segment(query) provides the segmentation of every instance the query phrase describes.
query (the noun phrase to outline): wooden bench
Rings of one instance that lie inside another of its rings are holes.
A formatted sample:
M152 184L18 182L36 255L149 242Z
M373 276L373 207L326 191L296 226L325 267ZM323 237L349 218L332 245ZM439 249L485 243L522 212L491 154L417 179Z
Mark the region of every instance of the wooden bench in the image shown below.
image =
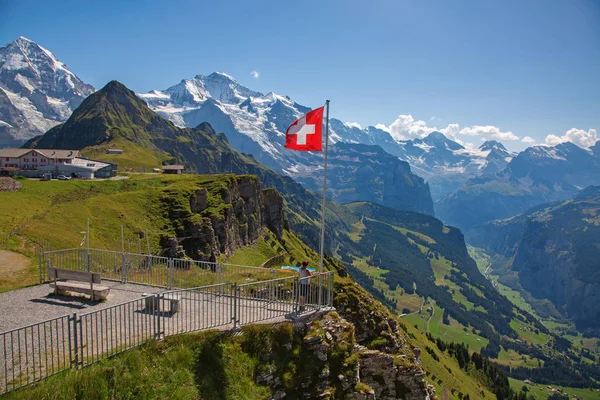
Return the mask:
M99 273L95 273L80 271L65 270L52 267L48 267L48 278L54 281L49 285L54 288L54 292L56 295L63 294L61 295L67 294L64 292L75 292L90 295L92 301L96 301L96 299L104 299L109 295L110 288L106 286L96 285L101 283L101 277Z
M149 293L142 293L142 297L144 298L145 302L145 309L152 312L160 310L160 303L161 299L169 302L169 312L172 314L176 313L179 309L180 297L179 295L171 294L160 295Z

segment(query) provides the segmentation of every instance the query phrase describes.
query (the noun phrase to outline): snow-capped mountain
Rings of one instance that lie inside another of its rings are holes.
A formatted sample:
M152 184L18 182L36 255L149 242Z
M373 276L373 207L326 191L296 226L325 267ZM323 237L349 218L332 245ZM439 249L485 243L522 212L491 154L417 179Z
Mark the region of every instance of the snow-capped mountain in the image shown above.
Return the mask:
M579 191L590 185L600 185L600 145L596 145L589 149L584 149L570 142L565 142L552 147L546 146L532 146L515 156L508 165L498 173L485 175L470 179L456 191L444 198L436 204L436 213L447 223L458 227L469 236L469 229L488 221L510 217L540 204L572 198Z
M27 38L21 37L0 49L0 147L18 145L31 138L44 132L61 122L66 121L76 107L90 94L94 92L94 88L82 81L49 51Z
M227 74L216 72L206 76L198 75L162 91L155 90L145 94L138 94L154 111L181 127L195 127L204 122L209 122L215 131L224 133L232 146L242 152L252 154L257 160L279 172L291 176L309 189L317 191L321 190L323 161L322 153L290 151L284 148L286 128L296 119L311 110L287 97L272 92L265 94L248 89ZM332 183L330 195L333 199L342 203L357 200L370 201L396 208L433 214L433 207L428 185L412 173L408 164L369 145L374 144L365 140L346 139L336 131L335 126L347 126L340 121L332 119L331 140L334 144L330 153L330 178ZM339 142L348 142L348 146L334 146ZM388 140L392 140L388 133L384 132ZM367 136L359 131L357 134Z
M224 132L232 145L240 151L252 154L260 161L275 169L302 181L305 174L322 164L321 155L286 151L283 146L286 129L292 121L311 109L295 102L287 96L282 96L271 92L266 95L243 86L232 77L223 73L217 72L206 76L198 75L162 91L155 90L145 94L138 94L154 110L180 127L194 127L203 122L208 122L219 132ZM478 149L467 149L438 132L433 132L424 138L398 142L385 130L372 126L363 129L355 124L347 123L331 117L330 122L330 139L334 144L339 142L380 146L388 153L408 162L415 173L429 180L434 199L439 198L457 188L469 178L487 173L497 172L507 165L514 155L506 150L502 144L493 141L487 142Z

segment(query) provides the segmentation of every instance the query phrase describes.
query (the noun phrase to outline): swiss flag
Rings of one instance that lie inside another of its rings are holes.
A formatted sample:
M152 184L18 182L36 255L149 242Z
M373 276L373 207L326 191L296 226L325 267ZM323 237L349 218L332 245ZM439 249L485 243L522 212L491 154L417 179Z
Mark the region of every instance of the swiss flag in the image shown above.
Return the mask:
M324 107L320 107L307 113L307 114L293 122L286 131L286 143L285 147L291 149L301 151L322 151L322 123Z

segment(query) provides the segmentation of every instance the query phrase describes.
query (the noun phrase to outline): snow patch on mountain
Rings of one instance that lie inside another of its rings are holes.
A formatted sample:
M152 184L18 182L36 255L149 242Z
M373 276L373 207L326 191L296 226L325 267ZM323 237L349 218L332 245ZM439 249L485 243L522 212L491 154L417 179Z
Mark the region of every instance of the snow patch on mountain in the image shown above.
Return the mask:
M93 87L83 82L48 50L26 38L21 37L0 49L0 82L3 121L11 127L0 132L0 142L5 143L19 142L41 134L52 127L67 120L74 109L90 94L94 91Z

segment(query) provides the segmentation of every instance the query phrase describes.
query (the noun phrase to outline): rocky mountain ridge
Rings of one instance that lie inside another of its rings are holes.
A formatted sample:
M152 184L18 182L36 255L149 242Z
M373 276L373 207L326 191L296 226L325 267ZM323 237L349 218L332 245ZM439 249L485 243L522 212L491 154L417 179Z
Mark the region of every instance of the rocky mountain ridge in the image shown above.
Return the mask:
M83 82L49 51L27 38L21 37L16 40L0 48L0 147L11 146L17 146L26 140L43 133L52 127L67 120L75 108L80 105L82 101L94 91L93 87Z
M588 150L579 147L572 143L562 143L553 147L541 146L530 147L516 156L505 169L498 173L471 179L457 190L436 204L436 212L442 220L463 230L469 241L472 236L468 230L478 225L493 220L508 218L538 205L554 201L562 201L572 197L580 190L590 185L600 185L600 146L597 145Z

